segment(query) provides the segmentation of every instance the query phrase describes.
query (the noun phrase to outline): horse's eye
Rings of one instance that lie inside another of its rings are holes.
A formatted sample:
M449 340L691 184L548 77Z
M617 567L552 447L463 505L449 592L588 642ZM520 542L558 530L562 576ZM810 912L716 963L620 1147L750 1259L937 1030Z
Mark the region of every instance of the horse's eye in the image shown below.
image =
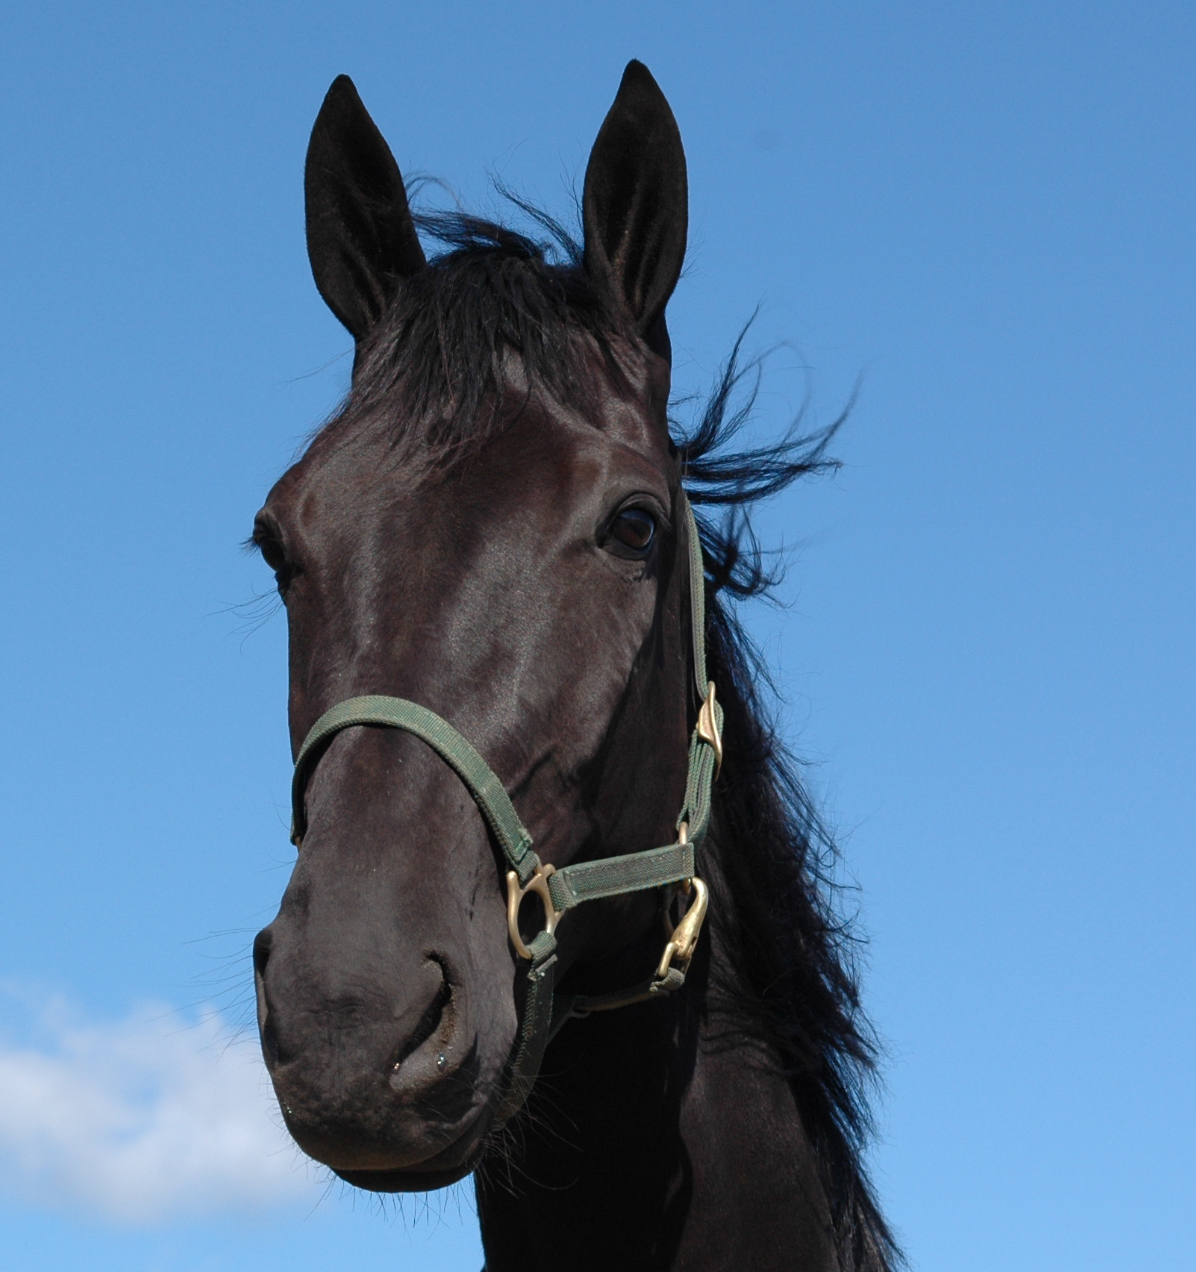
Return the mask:
M269 531L259 527L255 527L253 541L267 565L276 572L284 570L287 564L285 551L280 543Z
M656 531L655 518L647 511L637 508L628 508L618 514L611 525L611 536L625 548L637 554L645 554L653 543Z
M294 573L294 567L276 533L271 526L259 520L255 524L252 541L267 564L275 573L280 591L285 591L291 577Z

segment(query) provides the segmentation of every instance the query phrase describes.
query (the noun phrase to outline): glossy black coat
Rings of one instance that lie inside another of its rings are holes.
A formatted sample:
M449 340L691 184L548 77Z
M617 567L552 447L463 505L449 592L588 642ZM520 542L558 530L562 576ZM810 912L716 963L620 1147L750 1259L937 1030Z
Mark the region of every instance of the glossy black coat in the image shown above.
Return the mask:
M334 83L314 128L307 169L308 237L316 285L357 341L354 387L344 409L271 490L253 536L278 575L290 625L290 729L294 749L324 710L355 694L387 694L423 703L460 729L500 776L545 861L559 865L668 843L685 784L687 739L696 713L678 499L685 457L668 435L669 342L663 313L685 257L686 166L674 117L647 69L631 63L590 158L583 201L584 242L573 262L549 267L519 237L498 231L427 263L393 158L347 78ZM517 1029L521 972L507 938L502 861L469 794L446 764L414 736L386 728L348 728L331 741L307 784L307 834L277 917L256 939L255 961L263 1051L288 1128L302 1148L353 1184L376 1190L434 1190L475 1171L487 1269L884 1269L892 1250L860 1169L850 1072L869 1061L854 1019L854 982L840 961L802 835L790 826L730 627L715 603L711 662L727 707L727 762L703 864L716 908L683 995L570 1023L550 1047L529 1106L497 1136L493 1118ZM584 906L561 922L558 984L594 992L642 980L659 957L662 935L655 897L637 896ZM647 549L623 541L618 519L630 509L656 527ZM782 982L793 1001L765 1001Z

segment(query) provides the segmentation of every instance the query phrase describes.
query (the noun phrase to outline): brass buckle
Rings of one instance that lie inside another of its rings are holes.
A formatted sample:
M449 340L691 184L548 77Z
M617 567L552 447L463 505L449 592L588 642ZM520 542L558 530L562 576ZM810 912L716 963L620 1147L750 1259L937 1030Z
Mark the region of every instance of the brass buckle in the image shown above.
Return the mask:
M555 866L549 864L537 866L533 875L525 886L521 886L516 871L507 872L508 902L508 929L511 942L520 957L531 960L533 956L531 951L521 938L518 921L522 901L529 892L535 892L541 900L545 915L545 931L552 934L564 912L555 908L548 885L548 879L555 871Z
M709 681L707 693L699 712L696 728L697 735L713 747L716 761L715 778L719 776L723 761L723 745L715 711L715 682Z
M657 969L657 977L663 980L675 958L680 965L682 971L686 970L697 943L708 908L708 889L701 879L695 876L681 884L681 890L686 893L693 891L693 899L686 911L670 934Z

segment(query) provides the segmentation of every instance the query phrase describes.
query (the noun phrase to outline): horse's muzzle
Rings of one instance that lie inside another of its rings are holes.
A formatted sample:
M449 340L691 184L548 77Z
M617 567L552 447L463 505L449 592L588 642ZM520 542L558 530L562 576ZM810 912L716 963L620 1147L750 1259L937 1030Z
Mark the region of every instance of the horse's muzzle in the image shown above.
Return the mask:
M304 1151L359 1186L392 1191L437 1186L469 1171L492 1116L481 1093L479 1052L464 994L446 958L434 955L415 963L406 976L361 976L360 961L353 981L330 982L328 961L319 959L319 975L301 947L289 951L271 925L257 936L254 952L258 1015L264 1057L289 1131ZM417 1182L435 1176L437 1185ZM405 1181L411 1171L419 1180Z

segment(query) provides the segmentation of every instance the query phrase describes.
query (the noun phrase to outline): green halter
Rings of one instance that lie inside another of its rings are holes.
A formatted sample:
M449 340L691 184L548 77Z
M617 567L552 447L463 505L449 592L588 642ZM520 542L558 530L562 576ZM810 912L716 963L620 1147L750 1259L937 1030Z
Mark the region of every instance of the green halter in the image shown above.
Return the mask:
M304 794L307 778L323 743L344 728L365 724L402 729L422 739L454 769L473 797L511 867L507 875L509 936L517 955L529 964L519 1041L496 1122L500 1127L521 1107L530 1092L548 1042L568 1019L666 995L682 987L708 904L705 885L695 877L695 850L708 829L712 785L722 758L722 710L706 677L703 561L697 526L688 499L681 493L688 545L694 675L702 705L690 745L686 793L677 821L678 841L663 847L556 868L542 863L502 784L473 746L439 715L413 702L388 696L370 695L343 700L320 716L306 736L296 758L292 787L292 840L298 848L306 829ZM582 902L675 885L694 895L688 909L671 934L654 976L624 991L598 996L563 996L554 1003L556 948L555 930L563 915ZM520 904L528 892L536 892L544 906L545 928L529 943L522 942L518 922Z

